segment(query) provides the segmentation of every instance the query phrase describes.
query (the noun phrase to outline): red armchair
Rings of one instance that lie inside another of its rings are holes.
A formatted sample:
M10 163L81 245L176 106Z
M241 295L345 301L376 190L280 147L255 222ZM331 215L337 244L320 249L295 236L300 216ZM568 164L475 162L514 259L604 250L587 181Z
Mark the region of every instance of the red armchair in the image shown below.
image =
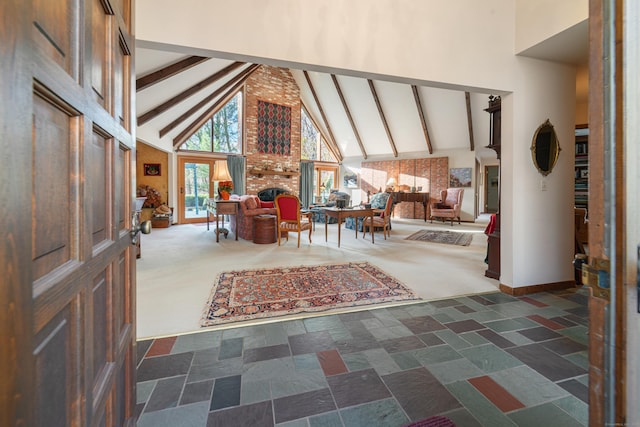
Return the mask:
M301 207L299 198L291 194L281 194L275 197L275 203L277 212L278 234L278 244L280 247L281 241L281 237L284 231L288 240L288 232L294 232L298 233L297 247L300 248L300 235L304 230L309 230L309 243L311 243L312 224L308 215L303 221L301 217Z
M444 221L447 218L451 220L451 225L453 225L453 220L457 219L459 223L461 222L460 217L461 208L464 190L463 188L449 188L449 189L441 191L441 197L440 201L431 205L431 221L432 223L434 218L438 218Z
M254 195L242 195L239 199L239 205L238 214L230 216L230 227L231 231L241 238L247 240L253 240L253 221L255 216L265 214L276 215L276 210L273 202L264 202Z

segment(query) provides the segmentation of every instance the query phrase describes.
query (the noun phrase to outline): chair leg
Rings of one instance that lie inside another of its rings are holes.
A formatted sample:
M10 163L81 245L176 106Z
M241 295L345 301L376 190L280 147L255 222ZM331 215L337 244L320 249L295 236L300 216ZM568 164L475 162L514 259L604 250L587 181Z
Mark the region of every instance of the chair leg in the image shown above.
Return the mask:
M312 241L312 226L310 226L309 231L309 242L311 245Z
M281 242L281 231L279 227L277 227L277 232L278 246L280 246Z
M301 230L298 230L297 236L298 234L297 244L298 249L300 246L300 240Z

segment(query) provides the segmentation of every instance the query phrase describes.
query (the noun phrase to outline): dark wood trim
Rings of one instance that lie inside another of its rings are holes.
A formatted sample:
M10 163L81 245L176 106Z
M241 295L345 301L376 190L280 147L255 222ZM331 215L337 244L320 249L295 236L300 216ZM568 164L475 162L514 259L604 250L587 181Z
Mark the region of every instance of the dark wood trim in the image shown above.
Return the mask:
M261 65L256 64L257 66L251 71L245 74L243 78L238 81L226 91L224 95L188 126L177 136L173 139L173 146L175 150L193 133L209 119L219 109L221 105L225 103L243 86L246 81Z
M138 92L189 69L209 59L208 57L194 56L190 56L156 71L141 77L136 80L136 92Z
M345 98L341 89L339 83L335 74L331 74L331 77L344 109L350 123L358 144L360 148L362 154L365 159L367 158L367 154L356 126L345 99Z
M398 157L398 154L396 146L389 128L388 123L384 114L377 92L375 88L374 83L371 79L367 79L370 89L376 105L381 119L387 135L394 155L394 157Z
M251 64L251 65L236 75L234 77L212 93L175 119L170 123L159 131L159 138L161 138L178 126L183 122L193 115L207 104L226 91L230 87L255 71L260 65L258 64Z
M340 154L340 161L342 161L343 156L338 146L335 141L335 138L328 120L315 90L308 73L306 70L302 70L313 97L319 110L330 138L327 142L332 145L335 150ZM366 159L366 152L363 157Z
M420 98L419 89L415 84L411 86L414 98L420 119L428 150L429 154L433 154L433 149L428 129L426 121L426 116L424 112Z
M326 136L322 128L318 124L315 119L310 113L303 100L301 99L301 103L302 107L305 111L307 116L312 122L325 141L327 142L326 145L329 150L339 163L343 160L343 156L340 152L336 152L335 148L328 142L330 140ZM314 161L317 163L319 161Z
M244 64L244 62L237 61L190 87L184 91L176 95L158 106L143 114L137 118L137 125L141 126L181 102L205 88Z
M520 296L535 293L549 291L554 291L575 288L577 288L575 281L565 281L561 282L557 282L519 287L514 288L504 284L500 283L499 287L500 291L506 294L514 296Z
M474 151L474 136L473 132L472 113L471 106L470 93L466 90L465 95L465 96L467 116L468 127L470 143L470 151Z

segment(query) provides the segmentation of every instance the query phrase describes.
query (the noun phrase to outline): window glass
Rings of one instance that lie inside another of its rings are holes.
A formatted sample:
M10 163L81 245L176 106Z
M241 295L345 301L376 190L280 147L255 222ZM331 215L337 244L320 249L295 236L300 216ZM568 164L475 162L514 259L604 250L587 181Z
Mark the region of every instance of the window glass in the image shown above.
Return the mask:
M318 160L317 151L318 143L320 138L320 134L307 114L305 109L301 108L301 137L302 141L301 152L301 158L304 160Z
M227 153L236 154L242 151L241 131L242 119L242 92L239 92L223 106L199 129L194 134L189 137L185 143L181 145L180 150L198 151L202 152Z

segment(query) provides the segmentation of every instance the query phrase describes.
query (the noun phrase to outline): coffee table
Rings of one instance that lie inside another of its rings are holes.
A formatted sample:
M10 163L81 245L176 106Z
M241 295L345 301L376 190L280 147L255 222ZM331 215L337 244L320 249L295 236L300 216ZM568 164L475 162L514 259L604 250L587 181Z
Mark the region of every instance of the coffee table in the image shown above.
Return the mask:
M351 217L356 218L355 236L357 240L358 231L357 220L360 217L370 217L373 223L373 208L347 208L325 207L323 209L326 217L333 217L337 219L338 231L338 247L340 247L341 235L341 225L344 218ZM325 241L327 241L328 233L328 221L325 221ZM372 245L374 242L374 232L371 233L372 239Z

